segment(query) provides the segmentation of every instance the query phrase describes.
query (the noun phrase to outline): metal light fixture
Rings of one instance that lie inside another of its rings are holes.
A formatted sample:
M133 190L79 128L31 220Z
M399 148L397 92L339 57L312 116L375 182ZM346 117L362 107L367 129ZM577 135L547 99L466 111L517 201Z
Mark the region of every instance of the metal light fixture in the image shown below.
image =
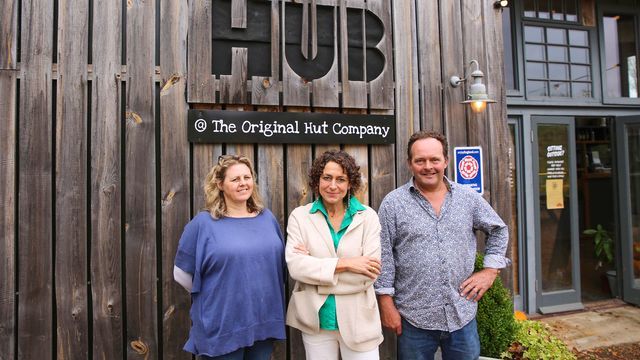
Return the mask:
M503 8L508 6L509 5L509 1L507 0L499 0L494 2L494 7L497 8Z
M478 62L475 60L471 60L469 65L476 64L476 69L468 76L471 76L472 80L467 96L467 100L461 102L464 104L470 104L472 111L479 113L484 111L487 103L496 103L496 101L489 98L486 90L486 86L483 84L482 79L484 75L482 71L480 71ZM463 82L467 81L467 78L461 78L455 75L450 78L450 84L455 88L459 86Z

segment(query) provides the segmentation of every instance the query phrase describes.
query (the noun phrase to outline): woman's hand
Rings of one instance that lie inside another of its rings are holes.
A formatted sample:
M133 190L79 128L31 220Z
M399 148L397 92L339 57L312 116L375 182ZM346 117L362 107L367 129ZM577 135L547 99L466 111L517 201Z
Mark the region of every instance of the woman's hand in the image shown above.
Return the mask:
M381 264L380 260L372 257L360 256L361 257L343 258L339 258L336 268L336 273L343 272L347 271L364 275L370 278L375 279L380 275L381 269Z
M305 255L309 255L310 253L303 244L298 244L294 246L294 253Z

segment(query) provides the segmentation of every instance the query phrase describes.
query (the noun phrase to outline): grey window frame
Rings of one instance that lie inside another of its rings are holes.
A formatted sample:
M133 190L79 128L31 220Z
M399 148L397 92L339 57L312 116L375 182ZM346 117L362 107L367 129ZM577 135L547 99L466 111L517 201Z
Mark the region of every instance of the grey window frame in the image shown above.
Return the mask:
M513 155L515 164L515 171L517 175L516 188L516 196L517 194L516 206L518 210L517 217L518 229L513 230L518 234L518 286L520 291L518 295L514 295L514 305L517 310L528 311L527 305L527 301L530 291L527 285L528 281L528 273L527 266L529 259L526 250L526 243L527 225L525 217L526 211L524 192L525 185L524 158L523 144L525 140L523 130L523 121L522 116L514 115L508 115L507 120L508 126L513 124L514 130L514 151Z
M590 105L596 103L601 103L602 87L598 69L600 69L600 59L599 52L596 52L599 48L597 32L596 28L584 26L577 23L570 22L563 22L556 20L541 20L530 18L523 18L520 25L522 36L521 41L523 49L525 44L524 35L524 30L525 26L537 26L545 29L550 28L559 28L567 30L579 30L588 32L589 39L587 48L590 57L592 98L586 98L563 97L543 96L532 96L527 94L527 82L528 78L525 70L523 82L524 95L527 100L532 101L537 101L545 103L553 103L565 105ZM523 67L526 65L525 55L523 50L521 62ZM547 58L543 62L549 64Z
M523 19L530 19L544 21L552 22L567 23L576 24L580 24L581 18L581 1L575 1L576 5L576 13L577 19L576 21L558 20L552 19L551 17L548 19L536 17L524 17L524 6L520 13ZM537 6L543 0L534 0ZM564 9L564 5L567 0L563 0L563 11ZM513 1L519 3L523 3L523 1ZM536 5L536 14L539 9ZM563 13L565 16L566 14L564 11ZM549 0L544 0L545 1L549 2Z
M596 10L597 18L598 40L598 45L599 49L604 49L604 14L608 12L617 12L626 15L631 15L635 17L636 23L636 58L638 63L637 70L640 70L640 9L634 9L632 5L606 4L599 3ZM606 78L604 66L600 65L599 70L600 80L601 78L600 90L602 94L602 103L606 105L617 105L640 106L640 95L636 98L627 98L623 97L617 98L606 97ZM600 63L606 64L605 54L604 50L599 51ZM638 76L639 84L640 85L640 76ZM640 86L638 91L640 92Z
M521 14L521 3L516 1L513 5L502 11L508 11L511 22L511 35L512 39L511 43L513 67L514 75L514 83L515 89L506 89L506 95L509 97L524 97L524 82L523 53L523 40L521 28L519 25L518 17L519 11Z

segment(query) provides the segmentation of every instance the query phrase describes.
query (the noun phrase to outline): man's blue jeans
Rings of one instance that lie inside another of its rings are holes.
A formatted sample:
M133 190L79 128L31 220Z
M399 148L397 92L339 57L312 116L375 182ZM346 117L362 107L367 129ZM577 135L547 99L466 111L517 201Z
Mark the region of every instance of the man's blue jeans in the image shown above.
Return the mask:
M478 359L480 352L480 345L476 322L475 318L461 329L452 332L433 330L418 329L402 318L402 333L398 338L398 360L433 360L438 347L441 346L442 356L442 360L473 360Z
M242 348L230 353L214 357L204 356L199 356L197 360L269 360L273 351L274 339L267 339L269 340L257 341L251 346Z

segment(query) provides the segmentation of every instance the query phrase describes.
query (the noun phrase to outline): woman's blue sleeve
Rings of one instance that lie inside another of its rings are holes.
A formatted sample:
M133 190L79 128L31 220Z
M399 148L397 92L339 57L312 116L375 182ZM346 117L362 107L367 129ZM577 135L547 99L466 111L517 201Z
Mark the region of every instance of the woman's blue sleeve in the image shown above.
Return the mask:
M186 225L179 242L174 263L176 266L184 271L193 275L195 272L196 252L199 229L196 219L194 219Z

